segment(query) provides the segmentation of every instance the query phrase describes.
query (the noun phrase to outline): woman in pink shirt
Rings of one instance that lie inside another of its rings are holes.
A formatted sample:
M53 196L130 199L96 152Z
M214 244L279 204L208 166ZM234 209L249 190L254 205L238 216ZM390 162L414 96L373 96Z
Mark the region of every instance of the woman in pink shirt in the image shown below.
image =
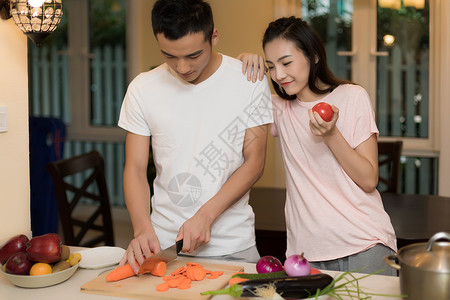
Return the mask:
M377 142L378 130L375 122L374 113L368 94L361 86L336 78L327 66L326 53L320 38L308 24L300 18L282 18L270 23L264 35L263 46L267 63L274 88L278 96L273 96L274 122L271 133L279 138L286 174L286 186L287 194L285 210L287 230L287 256L304 253L314 268L370 273L384 269L381 274L395 275L395 271L384 263L384 257L392 254L397 250L395 233L389 218L384 209L380 195L376 188L378 181L378 159ZM317 112L312 112L312 107L321 101L332 105L333 117L329 122L324 121Z

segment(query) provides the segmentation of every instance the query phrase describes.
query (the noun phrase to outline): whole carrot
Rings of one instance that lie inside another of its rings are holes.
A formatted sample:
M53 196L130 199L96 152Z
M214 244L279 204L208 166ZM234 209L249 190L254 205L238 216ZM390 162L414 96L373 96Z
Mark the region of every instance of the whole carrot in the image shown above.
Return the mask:
M113 270L106 276L106 281L110 282L115 281L121 280L132 276L136 275L135 273L129 264L126 264Z
M159 261L151 272L152 275L161 277L165 276L167 268L167 266L166 262L162 261Z

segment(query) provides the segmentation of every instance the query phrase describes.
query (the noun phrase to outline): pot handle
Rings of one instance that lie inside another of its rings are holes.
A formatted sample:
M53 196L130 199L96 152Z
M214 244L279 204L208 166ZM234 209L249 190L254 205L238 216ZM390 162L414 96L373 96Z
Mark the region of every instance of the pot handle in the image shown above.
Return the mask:
M435 234L429 239L429 241L426 250L430 252L433 244L435 242L438 240L442 239L446 239L450 241L450 233L444 232L439 232Z
M384 258L384 260L388 265L397 270L400 270L401 268L399 264L398 263L398 259L396 255L389 255Z

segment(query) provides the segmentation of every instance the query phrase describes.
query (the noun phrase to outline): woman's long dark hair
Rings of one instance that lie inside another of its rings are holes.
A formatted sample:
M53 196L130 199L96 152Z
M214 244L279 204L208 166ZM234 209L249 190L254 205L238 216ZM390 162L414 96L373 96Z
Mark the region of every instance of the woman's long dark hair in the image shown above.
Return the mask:
M265 32L262 43L264 48L266 44L276 39L282 39L293 42L300 51L302 51L306 58L309 60L310 66L308 81L308 85L311 91L317 94L324 94L330 92L340 84L351 83L350 81L338 79L334 75L329 68L327 62L325 49L322 41L319 35L303 19L293 17L284 17L271 22ZM272 82L275 92L282 98L288 100L292 100L296 99L296 95L288 95L272 78ZM327 88L321 89L318 85L318 80L327 85Z

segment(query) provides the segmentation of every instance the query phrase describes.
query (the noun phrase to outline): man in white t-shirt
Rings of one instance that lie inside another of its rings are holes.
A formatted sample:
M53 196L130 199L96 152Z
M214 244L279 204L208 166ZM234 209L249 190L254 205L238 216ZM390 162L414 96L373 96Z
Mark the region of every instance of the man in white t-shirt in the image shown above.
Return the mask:
M240 259L254 263L260 258L255 245L254 226L254 214L248 202L250 188L261 176L264 168L267 133L267 125L273 121L270 90L267 79L255 82L248 81L242 73L242 63L235 59L213 51L212 47L218 42L218 32L214 25L210 5L201 0L157 0L152 11L152 21L153 29L165 63L150 71L138 75L129 86L120 114L119 126L127 130L124 181L125 201L133 224L134 236L120 264L130 263L135 272L146 257L170 246L177 240L183 239L183 254L222 259ZM149 156L150 137L157 175L154 181L154 194L151 199L152 212L150 216L150 191L146 175Z

